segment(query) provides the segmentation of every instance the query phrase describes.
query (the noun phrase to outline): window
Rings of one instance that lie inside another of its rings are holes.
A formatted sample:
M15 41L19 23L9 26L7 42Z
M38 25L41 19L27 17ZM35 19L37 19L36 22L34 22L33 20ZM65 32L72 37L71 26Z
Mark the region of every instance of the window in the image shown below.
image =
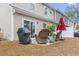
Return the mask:
M52 14L52 11L50 11L50 14Z
M47 7L45 7L45 15L47 15Z
M31 10L35 10L35 4L31 3L30 6L30 8Z

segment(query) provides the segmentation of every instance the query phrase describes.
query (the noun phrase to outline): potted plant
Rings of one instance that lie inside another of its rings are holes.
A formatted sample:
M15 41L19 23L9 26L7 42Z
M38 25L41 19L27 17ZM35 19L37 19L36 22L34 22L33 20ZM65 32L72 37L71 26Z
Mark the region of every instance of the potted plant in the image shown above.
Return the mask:
M55 40L55 36L57 35L54 34L56 25L57 24L53 22L49 24L48 24L47 28L50 32L49 37L50 42L54 42Z

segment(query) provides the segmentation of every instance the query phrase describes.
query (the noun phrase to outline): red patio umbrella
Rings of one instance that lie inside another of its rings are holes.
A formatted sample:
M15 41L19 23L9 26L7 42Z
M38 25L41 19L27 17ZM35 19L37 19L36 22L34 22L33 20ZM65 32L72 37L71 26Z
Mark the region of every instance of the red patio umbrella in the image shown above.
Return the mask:
M64 19L62 18L61 17L57 26L57 29L55 30L60 30L62 34L62 30L66 30L65 24L64 23ZM62 35L61 38L62 40Z

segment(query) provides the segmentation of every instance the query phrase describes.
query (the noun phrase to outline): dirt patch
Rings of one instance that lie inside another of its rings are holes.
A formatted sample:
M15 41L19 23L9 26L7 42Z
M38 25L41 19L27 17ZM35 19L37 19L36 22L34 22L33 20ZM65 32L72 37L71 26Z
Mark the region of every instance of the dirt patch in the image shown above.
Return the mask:
M4 41L0 41L0 55L13 56L64 56L62 55L66 56L79 55L79 38L75 38L71 39L67 38L65 40L54 44L44 46L42 45L35 45L29 44L31 45L24 45L14 42Z

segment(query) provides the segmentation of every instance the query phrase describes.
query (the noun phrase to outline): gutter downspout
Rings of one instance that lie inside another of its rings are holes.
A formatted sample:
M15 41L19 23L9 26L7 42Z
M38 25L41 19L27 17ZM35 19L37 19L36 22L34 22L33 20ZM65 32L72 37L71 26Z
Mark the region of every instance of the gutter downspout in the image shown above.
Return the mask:
M55 11L55 23L56 21L56 9Z
M11 41L15 40L14 39L14 19L13 14L15 13L15 9L13 9L13 8L9 3L9 5L11 9Z

